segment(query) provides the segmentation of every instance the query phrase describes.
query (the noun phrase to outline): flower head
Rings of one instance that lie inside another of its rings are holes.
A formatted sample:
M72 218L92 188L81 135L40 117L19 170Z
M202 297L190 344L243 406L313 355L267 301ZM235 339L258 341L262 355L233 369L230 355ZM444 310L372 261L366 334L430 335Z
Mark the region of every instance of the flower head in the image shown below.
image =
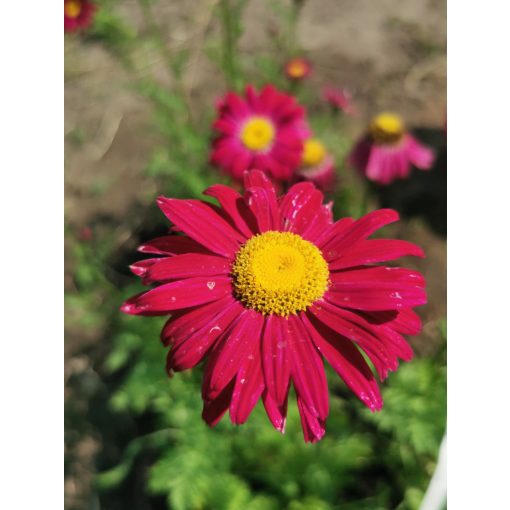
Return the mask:
M92 2L88 0L64 0L64 28L65 32L73 32L81 29L85 29L89 27L96 9L96 5Z
M325 191L331 190L335 182L335 178L334 161L332 156L327 150L321 141L315 138L310 138L305 141L300 168L296 172L296 176L300 179L311 181L319 188Z
M333 222L330 205L324 205L322 193L309 182L297 183L280 199L265 173L256 170L245 173L245 190L243 195L224 185L213 185L204 194L217 199L219 206L196 200L182 200L160 197L157 204L182 235L167 235L144 244L139 250L154 256L132 265L133 272L155 287L128 300L121 306L124 312L137 315L171 315L161 333L162 343L169 348L167 366L168 372L190 369L206 358L203 385L203 419L213 427L228 409L232 423L243 424L260 398L274 427L283 432L285 427L287 400L291 383L295 388L305 441L316 441L323 438L328 411L328 391L324 365L324 357L353 392L373 411L381 409L382 401L376 380L361 351L365 353L382 380L398 366L398 359L410 360L413 352L402 335L419 333L422 324L412 308L426 302L423 276L416 271L372 264L410 255L423 256L421 249L405 241L383 239L367 240L379 228L398 219L394 210L377 210L357 220L347 218Z
M371 121L368 133L358 141L348 158L349 163L365 174L367 178L383 185L392 183L395 179L403 179L409 176L412 164L422 170L427 170L432 167L435 157L434 151L422 144L406 130L403 121L399 116L392 113L381 113Z
M311 63L307 59L300 57L296 57L291 59L286 63L284 68L287 78L298 81L303 79L309 76L312 70Z
M304 109L296 102L294 97L285 94L268 85L258 93L250 85L246 89L244 98L230 91L218 104L218 116L213 126L218 134L214 141L210 159L212 163L220 167L227 173L237 179L241 179L245 170L257 168L266 172L276 181L288 181L292 178L293 170L299 165L304 141L309 135L309 130L306 122Z
M357 115L357 111L353 105L352 100L352 95L347 89L343 88L336 88L328 86L323 89L323 97L325 101L331 105L334 110L338 110L343 112L348 115Z

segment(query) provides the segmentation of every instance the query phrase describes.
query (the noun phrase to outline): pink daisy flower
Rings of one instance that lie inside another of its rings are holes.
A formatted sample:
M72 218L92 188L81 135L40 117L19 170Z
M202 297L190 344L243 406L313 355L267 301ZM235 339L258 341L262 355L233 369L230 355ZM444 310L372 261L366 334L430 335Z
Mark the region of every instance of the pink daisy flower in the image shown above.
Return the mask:
M324 100L330 104L335 110L339 110L343 112L348 115L354 116L357 115L357 111L352 102L352 95L347 89L343 88L336 88L329 86L323 88L323 96Z
M372 120L368 133L356 144L348 158L348 163L365 174L367 178L380 184L385 185L389 184L396 179L404 179L408 177L411 171L411 164L422 170L430 170L436 157L434 151L422 144L409 133L405 129L402 119L397 115L390 113L381 113Z
M92 21L93 16L96 10L96 5L88 0L64 0L64 28L65 32L74 32L79 30L88 28Z
M311 74L312 70L311 63L307 59L300 57L296 57L289 60L285 65L284 70L286 75L289 79L298 81L303 79L307 77Z
M243 195L224 185L214 185L204 192L217 200L218 206L202 201L158 198L159 207L181 235L169 235L154 239L138 249L154 256L134 264L131 269L147 284L156 286L126 301L121 308L125 313L150 316L171 314L161 333L162 343L169 348L166 367L169 372L189 369L206 359L203 383L203 419L213 427L228 409L233 424L243 424L260 398L270 420L277 430L284 432L288 395L291 384L295 390L305 441L315 442L323 437L328 413L328 390L324 366L325 359L363 403L373 411L381 409L382 401L377 382L362 352L373 365L381 380L398 367L398 359L411 360L413 353L402 334L417 334L421 328L420 320L411 308L426 303L425 282L421 274L413 270L371 265L408 255L423 256L421 248L404 241L385 239L367 240L379 228L398 219L398 213L388 209L375 211L357 220L347 217L333 223L330 207L323 205L323 195L309 182L297 183L280 199L265 173L256 170L245 173L245 190Z
M219 134L213 143L213 148L210 158L211 163L220 167L234 178L241 179L245 170L257 168L266 172L277 181L290 181L294 170L299 166L304 141L310 134L305 118L305 112L293 97L278 91L272 85L267 85L258 94L251 85L246 88L244 98L230 91L218 104L218 117L213 126Z
M328 152L324 145L318 139L310 138L305 142L302 155L301 166L296 172L296 178L303 179L312 182L319 188L324 191L330 191L333 187L336 180L333 157Z

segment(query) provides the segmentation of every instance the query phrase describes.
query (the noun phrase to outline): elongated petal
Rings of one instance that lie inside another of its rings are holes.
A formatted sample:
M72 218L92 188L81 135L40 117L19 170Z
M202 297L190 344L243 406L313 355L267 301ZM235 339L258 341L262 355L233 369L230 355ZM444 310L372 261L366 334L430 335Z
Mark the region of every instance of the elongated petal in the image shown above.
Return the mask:
M319 246L329 261L330 260L348 250L350 246L359 241L365 239L380 228L399 219L398 213L391 209L381 209L372 212L353 222L344 230L339 234L332 236L331 235L324 241Z
M252 187L260 187L265 189L269 192L276 194L275 190L273 185L267 176L263 171L256 169L244 172L244 188L248 189Z
M279 221L279 212L275 194L267 189L259 187L252 187L247 189L245 196L245 201L247 205L252 212L256 219L258 227L257 232L261 233L266 231L278 229Z
M426 293L423 287L425 283L421 274L415 271L400 268L371 267L330 274L331 285L328 291L329 299L336 304L348 308L370 311L393 310L418 306L426 304Z
M238 372L236 377L234 389L230 406L230 413L231 421L235 424L241 424L245 422L259 399L265 387L261 365L260 350L258 347L244 359Z
M323 196L321 192L316 189L314 185L308 182L301 182L291 187L287 194L283 197L280 209L282 221L281 228L283 230L301 234L312 223L315 216L319 214L323 200Z
M325 246L333 241L337 241L340 239L348 232L349 228L356 221L352 218L348 217L345 217L332 224L321 233L317 237L315 241L318 247L324 252ZM328 255L328 259L339 254L335 253Z
M303 400L298 395L297 402L298 408L301 420L302 429L305 442L309 442L314 443L322 439L325 433L325 421L319 418L311 411Z
M256 225L256 220L246 205L242 196L238 192L227 186L219 184L209 187L203 194L216 198L239 232L249 239L254 234Z
M221 393L214 400L204 400L202 415L203 420L211 427L214 427L221 419L224 414L228 410L234 387L234 380L228 385L227 385Z
M337 270L357 266L387 261L396 259L406 256L412 256L425 257L424 253L422 249L416 245L407 241L383 239L376 239L374 240L365 240L357 243L344 252L332 259L328 259L330 270Z
M169 235L153 239L145 243L138 248L138 251L145 253L165 255L176 255L188 253L206 253L211 254L211 251L187 236L173 235Z
M227 331L234 322L242 313L242 306L237 302L232 300L230 304L222 311L215 316L211 317L207 323L193 333L188 337L185 336L177 337L167 357L167 370L182 371L196 366L207 354L212 345Z
M312 316L302 314L301 319L309 332L315 344L319 350L346 384L358 397L363 403L373 411L381 409L382 405L382 400L377 383L370 368L355 345L340 335L336 334L332 329L328 328Z
M384 325L402 334L417 335L422 329L422 323L420 317L412 310L407 308L403 308L396 311L370 312L360 312L370 323Z
M231 279L229 277L217 276L212 277L201 277L191 278L166 284L160 286L128 300L122 305L121 310L126 313L136 315L145 315L153 313L168 312L207 303L219 299L232 293Z
M248 353L252 353L255 346L260 340L260 336L264 320L262 315L252 310L245 309L233 326L231 330L224 335L221 345L214 352L208 362L208 372L210 369L210 377L205 395L206 398L215 398L232 379L239 370Z
M274 428L282 433L286 432L285 431L287 408L287 397L284 402L281 406L277 406L276 402L267 389L265 389L262 395L263 404L267 415Z
M163 212L169 219L175 225L193 239L215 253L226 257L232 259L239 248L239 244L243 242L245 238L214 211L214 209L206 204L195 200L189 200L169 199L164 197L160 197L157 202Z
M292 329L289 335L292 339L289 344L289 355L291 367L291 374L298 396L304 401L310 412L324 420L327 416L329 411L328 400L328 391L327 382L322 359L301 320L298 316L289 316L289 325Z
M199 329L207 324L230 305L234 301L231 295L225 297L207 304L198 306L194 308L173 312L171 316L163 327L160 337L163 345L168 346L176 342L179 343L188 338Z
M287 397L289 385L290 372L289 353L288 348L289 342L287 326L287 322L284 318L270 314L265 321L262 344L262 354L264 379L267 387L277 406L281 406Z
M148 267L146 271L143 275L145 282L149 283L163 281L182 279L193 277L221 275L225 275L229 273L231 269L231 262L225 258L212 255L196 254L189 253L161 259Z

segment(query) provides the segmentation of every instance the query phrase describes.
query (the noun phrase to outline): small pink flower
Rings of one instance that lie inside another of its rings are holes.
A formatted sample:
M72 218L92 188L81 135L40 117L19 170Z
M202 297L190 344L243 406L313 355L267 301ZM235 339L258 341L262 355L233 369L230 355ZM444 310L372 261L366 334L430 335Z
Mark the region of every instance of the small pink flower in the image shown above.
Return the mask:
M433 165L435 158L435 154L433 150L420 143L416 138L406 131L402 120L399 116L389 113L381 113L372 120L369 131L355 146L348 158L348 163L362 172L369 179L383 185L389 184L396 179L404 179L408 177L411 171L411 164L422 170L429 170Z
M324 100L330 104L335 110L339 110L343 112L348 115L354 116L357 115L357 111L352 102L352 95L347 89L343 88L336 88L328 86L323 89L323 96Z
M182 200L160 197L157 204L181 235L167 235L148 242L138 249L154 256L134 264L131 269L144 283L155 287L127 300L121 308L125 313L150 316L171 314L161 333L161 341L170 349L167 359L167 372L188 370L207 358L203 383L203 419L213 427L228 410L233 424L243 424L261 398L270 421L277 430L284 432L290 384L294 385L305 441L315 442L323 437L329 408L324 359L328 361L349 388L373 411L382 409L382 401L377 382L362 352L373 365L381 380L398 367L398 359L410 360L414 354L402 334L418 334L422 324L412 308L426 303L424 276L414 270L373 265L405 256L424 256L420 248L408 242L388 239L367 239L380 227L398 220L398 213L388 209L375 211L357 220L350 218L332 221L331 206L323 205L323 195L309 182L294 184L285 196L278 197L267 176L259 170L245 173L245 190L243 195L224 185L213 185L204 194L217 199L219 206L196 200Z
M97 7L94 3L88 0L64 0L64 28L65 32L73 32L85 29L89 27L91 23Z
M298 81L308 77L312 73L312 68L311 64L307 59L300 57L296 57L289 60L285 65L284 70L286 75L289 79Z
M334 166L334 160L331 154L326 149L324 145L318 139L310 138L305 141L300 169L296 170L296 175L298 179L309 181L313 183L320 189L324 191L330 191L334 186L336 178Z
M212 127L218 134L214 141L210 159L211 163L218 166L237 180L241 180L245 170L256 168L266 172L277 181L290 181L294 170L299 166L304 140L308 137L310 132L305 119L305 111L297 102L294 97L278 91L272 85L267 85L258 94L252 86L246 87L245 98L230 91L218 104L218 116Z

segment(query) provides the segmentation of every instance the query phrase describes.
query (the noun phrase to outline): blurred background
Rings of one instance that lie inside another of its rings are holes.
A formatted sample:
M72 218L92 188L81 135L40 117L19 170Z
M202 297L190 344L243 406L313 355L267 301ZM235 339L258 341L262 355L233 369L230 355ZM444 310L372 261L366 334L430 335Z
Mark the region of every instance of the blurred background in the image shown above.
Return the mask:
M101 0L88 28L65 36L65 290L66 294L65 393L65 497L67 509L278 510L418 509L435 468L446 419L446 0L214 0ZM381 413L371 414L334 374L328 374L332 407L325 438L317 445L304 445L296 408L290 402L286 435L277 434L258 405L246 425L233 427L226 416L214 430L201 422L200 370L165 376L165 351L158 338L164 319L122 316L118 310L123 300L143 289L127 267L141 257L135 246L167 231L168 225L155 204L156 196L196 197L213 182L230 182L207 163L216 101L229 89L240 90L247 84L272 84L295 95L307 109L311 126L335 158L339 185L328 195L335 200L335 216L358 216L376 207L393 207L403 220L384 229L384 236L412 241L425 248L425 260L405 260L405 265L425 273L429 303L417 311L425 322L422 334L410 340L417 356L382 383L385 405ZM344 165L345 157L373 115L384 110L399 112L418 139L437 150L436 166L429 172L414 170L410 178L384 187L370 184ZM321 95L325 85L350 89L358 115L333 114ZM314 67L311 75L298 84L288 80L282 70L289 57L306 57Z

